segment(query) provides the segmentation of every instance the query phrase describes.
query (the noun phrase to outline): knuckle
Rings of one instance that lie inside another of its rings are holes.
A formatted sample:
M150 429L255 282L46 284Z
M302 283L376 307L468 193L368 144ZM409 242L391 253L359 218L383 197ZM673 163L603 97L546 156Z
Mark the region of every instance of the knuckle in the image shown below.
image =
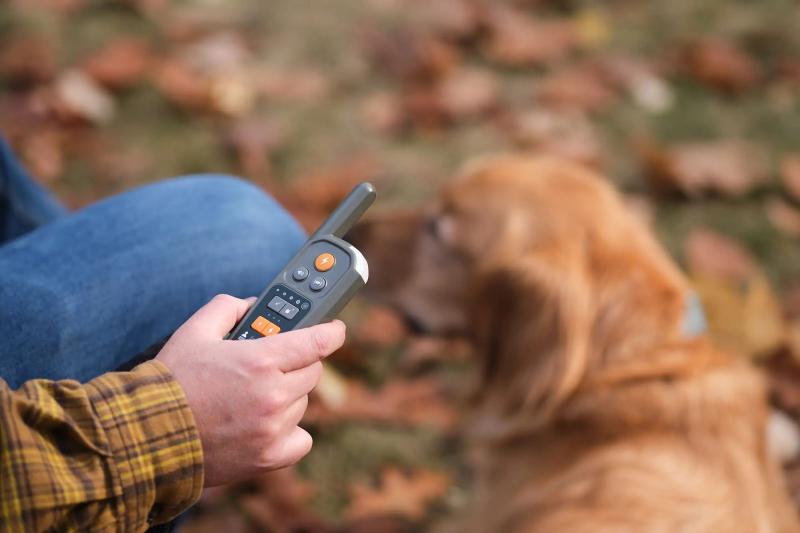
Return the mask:
M275 413L280 411L285 407L286 399L285 394L279 391L269 391L263 395L261 401L262 407L266 413Z
M320 333L318 329L310 330L310 337L308 341L311 349L315 354L322 356L327 354L329 350L329 345L328 338L324 334Z

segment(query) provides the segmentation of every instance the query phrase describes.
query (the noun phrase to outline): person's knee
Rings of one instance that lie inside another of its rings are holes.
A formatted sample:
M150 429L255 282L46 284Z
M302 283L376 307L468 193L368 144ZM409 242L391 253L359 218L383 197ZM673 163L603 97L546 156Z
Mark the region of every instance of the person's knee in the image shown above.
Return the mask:
M259 187L243 179L233 176L221 174L204 174L181 177L170 182L177 190L173 193L182 198L191 211L190 217L196 221L213 226L215 232L230 232L232 237L245 233L256 239L260 235L280 233L282 246L300 248L305 238L305 233L299 225L292 217L278 202Z

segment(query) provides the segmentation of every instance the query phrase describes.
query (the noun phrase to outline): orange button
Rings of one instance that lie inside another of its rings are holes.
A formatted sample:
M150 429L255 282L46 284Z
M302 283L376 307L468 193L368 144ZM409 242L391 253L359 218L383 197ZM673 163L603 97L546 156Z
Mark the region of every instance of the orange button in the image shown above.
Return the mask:
M271 322L262 316L258 316L258 318L250 325L254 330L265 336L269 336L277 334L280 332L280 328L275 324Z
M323 272L330 270L334 266L336 261L334 256L329 253L321 253L315 260L315 267L318 271Z

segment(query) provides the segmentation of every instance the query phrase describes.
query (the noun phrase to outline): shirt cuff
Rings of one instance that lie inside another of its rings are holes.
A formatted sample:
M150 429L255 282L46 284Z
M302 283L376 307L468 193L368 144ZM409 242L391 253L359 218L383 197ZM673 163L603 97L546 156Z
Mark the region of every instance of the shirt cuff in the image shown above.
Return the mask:
M121 499L126 508L122 514L131 518L128 526L131 530L140 528L145 524L163 523L179 515L199 498L203 484L203 459L201 442L194 419L182 390L166 366L154 360L138 366L129 372L107 373L89 382L87 386L94 409L107 436L113 458L109 465L111 478L123 495Z

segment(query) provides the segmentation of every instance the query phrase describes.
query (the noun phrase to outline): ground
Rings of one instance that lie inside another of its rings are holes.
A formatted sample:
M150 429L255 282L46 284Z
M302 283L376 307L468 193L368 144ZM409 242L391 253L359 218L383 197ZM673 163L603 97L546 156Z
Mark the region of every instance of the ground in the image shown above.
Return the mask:
M774 403L794 416L800 414L796 360L800 351L800 141L800 10L792 0L555 1L423 0L182 0L10 0L0 5L0 126L37 178L73 208L145 183L187 173L220 172L244 176L277 196L311 229L356 181L374 180L381 196L374 210L422 206L467 160L485 153L516 150L555 152L599 169L618 185L695 282L718 341L771 371ZM391 312L356 301L344 313L351 328L351 344L334 358L308 418L316 446L297 470L206 495L186 530L274 531L347 529L365 531L421 529L466 505L470 480L457 430L457 406L470 370L468 349L458 343L411 337Z

